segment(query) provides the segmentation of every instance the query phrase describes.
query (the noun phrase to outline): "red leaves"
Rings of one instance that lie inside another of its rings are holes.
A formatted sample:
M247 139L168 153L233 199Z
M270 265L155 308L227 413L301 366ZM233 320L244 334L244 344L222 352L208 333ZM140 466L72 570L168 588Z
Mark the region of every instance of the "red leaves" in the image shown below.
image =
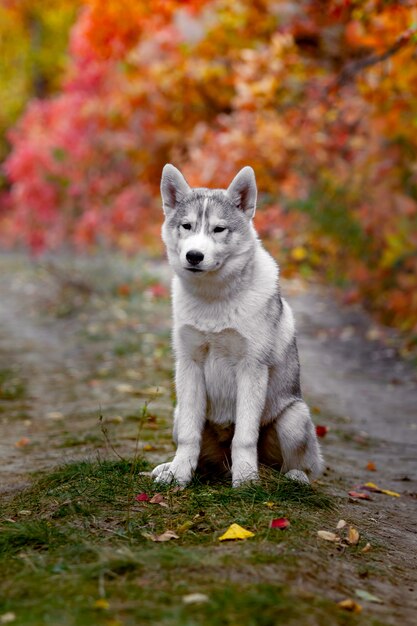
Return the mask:
M369 494L362 492L353 490L348 492L349 496L354 497L352 498L367 500L372 500L372 499L369 495Z
M277 528L283 530L289 527L290 523L288 519L286 518L277 518L270 521L270 528Z
M137 495L136 494L135 499L139 502L148 502L150 499L149 495L145 493L141 493Z
M287 250L286 272L331 271L349 285L348 302L367 301L378 307L383 319L412 332L416 317L416 232L413 228L417 205L404 181L409 179L407 156L416 152L417 139L409 130L407 111L415 110L417 70L412 58L415 33L412 3L375 3L366 13L366 25L351 2L327 3L324 11L309 2L301 20L294 16L278 31L265 28L265 23L276 20L274 3L212 4L210 29L198 14L209 0L154 0L151 11L146 0L89 0L72 30L67 74L56 97L30 103L9 136L11 150L5 165L7 180L0 232L6 242L23 242L37 252L66 243L86 249L102 241L133 253L142 242L151 247L159 246L160 203L158 185L163 162L184 155L184 168L192 185L226 186L249 154L257 166L258 185L267 198L275 199L256 216L260 231L279 251ZM390 75L369 74L368 68L389 54ZM336 21L340 34L332 47L317 45ZM345 218L342 225L334 211L333 189L341 189L336 202ZM319 228L306 214L316 211L328 217ZM237 49L232 34L244 22L242 46ZM305 202L305 213L287 210L288 202ZM354 51L368 49L369 54L348 65ZM334 53L346 67L342 77L332 62ZM346 97L339 99L337 84L346 80ZM391 137L403 136L407 140L392 150ZM165 297L163 288L151 287L152 298ZM309 155L310 168L305 169L305 154ZM221 48L223 64L215 57ZM402 90L393 89L400 78ZM288 102L306 103L287 107ZM338 115L331 115L337 102Z
M135 496L135 500L139 502L148 502L151 504L158 504L163 507L168 508L168 504L162 494L158 493L157 493L151 497L146 493L143 492Z
M330 429L326 426L322 425L316 425L316 433L318 437L325 437L329 430Z

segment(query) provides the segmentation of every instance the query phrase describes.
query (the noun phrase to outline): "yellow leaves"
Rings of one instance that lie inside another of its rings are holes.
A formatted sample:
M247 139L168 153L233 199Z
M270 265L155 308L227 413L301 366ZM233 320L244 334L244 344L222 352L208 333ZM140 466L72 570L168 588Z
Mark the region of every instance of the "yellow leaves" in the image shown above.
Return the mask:
M392 497L400 497L400 494L396 492L389 490L383 489L379 487L374 483L370 482L364 483L364 487L372 491L377 493L381 493Z
M256 536L255 534L245 529L239 525L234 522L220 538L219 536L219 541L238 540L242 540Z
M106 599L102 598L99 598L101 599L97 599L94 603L93 606L95 609L104 610L104 611L109 609L110 608L110 604L109 603Z
M337 604L341 609L357 614L361 613L362 609L362 606L353 600L351 599L346 599L337 603Z
M360 537L358 530L352 526L350 526L348 531L348 535L347 540L350 545L357 545L359 541L359 537Z

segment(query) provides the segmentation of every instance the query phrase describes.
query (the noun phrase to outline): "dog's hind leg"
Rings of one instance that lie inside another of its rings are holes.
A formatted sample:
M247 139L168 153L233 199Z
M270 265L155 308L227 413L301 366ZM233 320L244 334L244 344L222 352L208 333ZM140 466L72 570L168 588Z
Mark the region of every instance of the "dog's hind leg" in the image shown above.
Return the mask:
M319 475L323 468L323 462L314 426L311 419L308 407L302 400L298 400L288 407L284 411L277 419L276 424L276 428L280 446L282 458L282 465L281 470L287 477L304 482L309 482L309 478L313 478Z

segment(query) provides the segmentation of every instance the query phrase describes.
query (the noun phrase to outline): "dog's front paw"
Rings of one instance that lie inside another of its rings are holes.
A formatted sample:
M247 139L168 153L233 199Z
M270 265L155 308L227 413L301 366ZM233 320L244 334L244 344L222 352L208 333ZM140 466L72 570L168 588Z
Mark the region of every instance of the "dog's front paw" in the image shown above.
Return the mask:
M155 479L163 472L167 470L171 466L171 462L167 462L159 465L154 468L151 473L152 478Z
M257 481L259 477L257 469L249 466L245 466L237 469L232 469L232 487L238 487L246 483L251 482Z
M310 482L306 473L301 470L295 469L293 469L286 472L285 477L295 481L307 484Z
M165 463L158 466L153 470L152 475L154 482L166 484L177 483L182 486L186 486L191 481L192 473L188 468L182 467L178 464L176 464L175 460L169 463Z

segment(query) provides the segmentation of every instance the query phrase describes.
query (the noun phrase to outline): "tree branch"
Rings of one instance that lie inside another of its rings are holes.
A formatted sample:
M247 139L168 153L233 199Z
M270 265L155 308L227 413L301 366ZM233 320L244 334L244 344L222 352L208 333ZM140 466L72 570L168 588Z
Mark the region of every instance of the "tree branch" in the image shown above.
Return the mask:
M385 51L379 54L372 54L368 57L347 63L338 76L332 86L334 88L340 87L353 80L358 73L367 68L382 62L393 56L402 49L409 43L413 36L417 34L417 28L410 28L402 33L392 45Z

